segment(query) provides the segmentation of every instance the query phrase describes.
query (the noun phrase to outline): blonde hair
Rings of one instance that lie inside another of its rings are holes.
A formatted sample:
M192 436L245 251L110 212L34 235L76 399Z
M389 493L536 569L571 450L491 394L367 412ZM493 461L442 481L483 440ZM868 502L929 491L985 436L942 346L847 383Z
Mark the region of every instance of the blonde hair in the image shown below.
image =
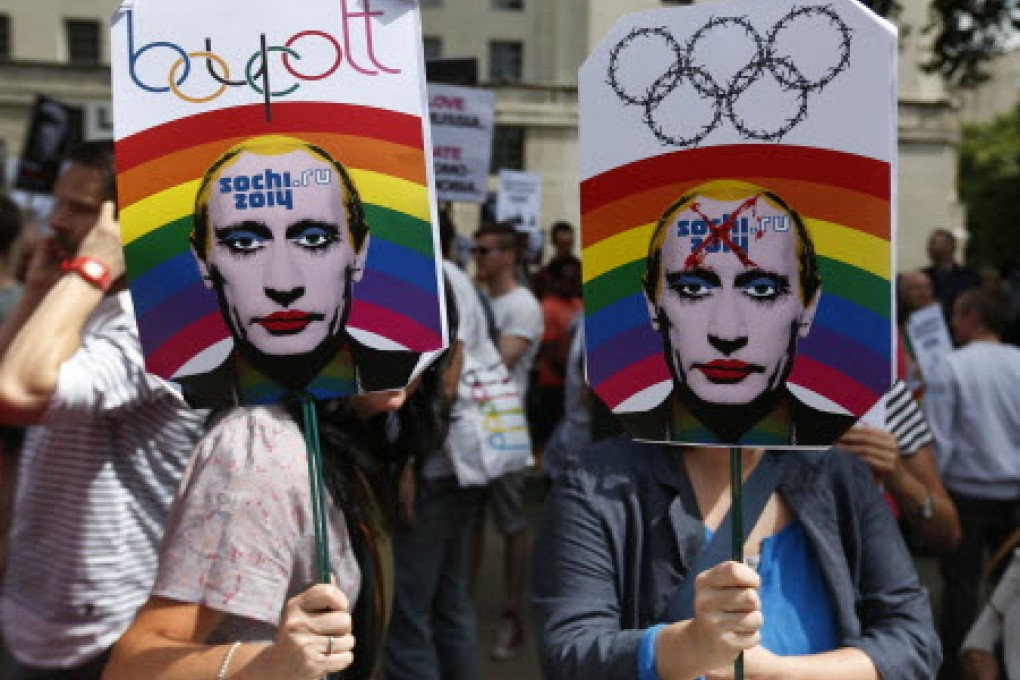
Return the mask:
M239 160L240 155L245 152L261 156L277 156L301 150L331 165L339 174L343 191L341 196L347 213L347 226L354 249L360 252L369 230L360 196L352 180L343 165L334 159L327 151L302 139L279 135L265 135L244 140L225 151L206 171L196 194L192 231L189 238L198 257L204 260L208 250L208 204L215 181L227 169Z
M740 180L722 179L704 183L695 187L672 203L664 212L658 221L649 242L645 273L641 281L649 300L657 301L661 293L661 252L663 244L669 232L665 227L672 222L674 217L688 208L698 197L723 202L733 202L760 196L769 205L788 214L794 223L797 240L797 252L801 299L805 304L811 300L821 284L813 242L801 216L778 195L761 186Z

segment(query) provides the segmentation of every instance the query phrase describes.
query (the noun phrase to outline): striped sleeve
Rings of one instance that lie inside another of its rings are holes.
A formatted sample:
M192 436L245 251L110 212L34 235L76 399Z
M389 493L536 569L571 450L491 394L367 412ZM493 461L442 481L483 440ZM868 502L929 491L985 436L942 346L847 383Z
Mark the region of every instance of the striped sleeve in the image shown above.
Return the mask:
M889 431L895 435L900 449L907 456L913 455L923 446L933 441L933 436L920 409L903 381L897 381L886 396L886 421Z
M124 291L103 301L87 321L81 346L60 368L56 390L50 399L42 424L50 426L64 426L88 422L95 419L128 412L145 404L166 399L169 391L164 382L146 372L134 318L127 297L128 293Z

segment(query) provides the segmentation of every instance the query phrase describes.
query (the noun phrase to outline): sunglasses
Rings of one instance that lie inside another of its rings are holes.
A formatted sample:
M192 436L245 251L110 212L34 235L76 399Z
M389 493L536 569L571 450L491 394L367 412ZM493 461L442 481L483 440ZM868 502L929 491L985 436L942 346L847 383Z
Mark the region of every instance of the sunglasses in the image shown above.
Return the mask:
M488 246L481 246L477 245L471 247L470 252L475 256L486 256L490 251L497 250L505 250L505 248Z

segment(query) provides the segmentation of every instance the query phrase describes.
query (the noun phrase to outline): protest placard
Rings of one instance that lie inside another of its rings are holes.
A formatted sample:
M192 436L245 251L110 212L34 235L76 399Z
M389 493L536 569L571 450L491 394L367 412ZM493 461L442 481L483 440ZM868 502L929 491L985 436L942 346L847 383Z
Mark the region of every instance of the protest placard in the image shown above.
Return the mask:
M428 87L430 119L432 127L433 151L437 197L441 201L455 201L481 203L485 200L491 155L494 114L494 96L492 92L479 89L429 83Z
M512 223L518 231L527 236L527 258L529 262L537 262L540 258L544 243L544 234L541 227L541 196L542 182L540 174L532 172L508 170L500 170L496 209L497 220Z
M290 5L236 0L137 1L123 5L111 25L114 116L122 226L130 285L149 371L182 384L190 401L204 405L271 402L297 390L321 398L404 386L419 354L444 347L446 338L431 162L418 6L397 0L309 0Z
M882 396L891 384L893 208L896 155L895 28L857 3L732 0L629 15L619 20L582 66L579 76L582 234L588 380L599 396L637 438L681 444L827 447Z
M952 341L941 305L937 302L912 312L906 321L905 330L913 355L921 370L922 376L933 376L937 367L943 358L954 349Z

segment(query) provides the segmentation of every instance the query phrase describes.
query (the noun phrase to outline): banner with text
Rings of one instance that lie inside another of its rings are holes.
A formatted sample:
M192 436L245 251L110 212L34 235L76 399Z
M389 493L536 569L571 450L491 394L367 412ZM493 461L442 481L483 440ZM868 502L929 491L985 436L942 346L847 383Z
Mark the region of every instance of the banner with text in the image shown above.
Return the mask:
M447 340L438 242L419 8L402 0L306 0L292 4L254 0L124 1L111 27L114 121L123 239L131 291L149 371L181 384L190 403L205 406L272 402L300 392L320 399L404 386L422 354L444 347Z
M432 127L433 154L437 196L439 201L482 203L485 199L491 156L494 114L494 93L486 90L438 84L428 84L430 118Z

